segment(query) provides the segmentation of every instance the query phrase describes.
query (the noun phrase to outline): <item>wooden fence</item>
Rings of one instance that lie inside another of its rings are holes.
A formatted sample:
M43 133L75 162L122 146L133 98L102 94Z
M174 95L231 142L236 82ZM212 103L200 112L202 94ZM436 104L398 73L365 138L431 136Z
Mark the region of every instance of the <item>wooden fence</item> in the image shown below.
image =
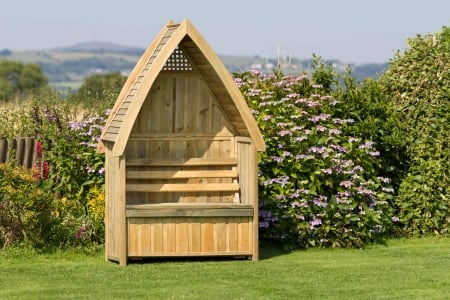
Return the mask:
M0 163L6 163L14 160L16 166L23 166L24 168L31 169L36 162L37 158L37 154L35 150L35 139L32 137L17 137L13 138L0 138Z

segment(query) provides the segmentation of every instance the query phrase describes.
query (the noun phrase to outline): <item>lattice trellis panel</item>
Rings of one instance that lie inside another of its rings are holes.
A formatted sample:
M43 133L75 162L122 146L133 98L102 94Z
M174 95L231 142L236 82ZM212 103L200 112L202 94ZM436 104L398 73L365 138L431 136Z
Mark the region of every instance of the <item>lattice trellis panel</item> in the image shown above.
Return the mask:
M194 69L193 68L186 56L185 56L180 48L176 48L167 61L162 70L165 71L191 71Z

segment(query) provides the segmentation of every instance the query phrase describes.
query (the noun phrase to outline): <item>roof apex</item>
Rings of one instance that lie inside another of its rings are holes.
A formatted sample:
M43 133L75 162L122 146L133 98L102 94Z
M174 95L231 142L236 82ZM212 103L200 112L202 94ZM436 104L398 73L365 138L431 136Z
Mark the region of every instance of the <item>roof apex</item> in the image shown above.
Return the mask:
M130 74L122 89L107 121L99 142L98 151L103 152L103 141L114 142L113 151L113 155L120 156L123 154L135 120L138 115L151 87L171 55L187 35L195 46L203 55L217 76L223 84L235 107L258 151L264 151L266 147L256 122L241 93L234 80L218 56L209 45L190 21L186 18L180 23L175 23L171 20L168 21L146 50Z

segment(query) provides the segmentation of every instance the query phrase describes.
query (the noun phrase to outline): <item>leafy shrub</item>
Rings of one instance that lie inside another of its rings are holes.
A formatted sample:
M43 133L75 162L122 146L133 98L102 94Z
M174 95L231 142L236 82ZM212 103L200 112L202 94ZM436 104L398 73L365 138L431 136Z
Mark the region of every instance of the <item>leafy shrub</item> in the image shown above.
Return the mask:
M267 145L267 151L261 154L259 163L260 171L260 225L262 236L283 241L288 247L332 246L337 247L360 247L383 236L391 228L393 217L388 201L393 191L389 184L391 179L378 176L380 154L373 142L366 140L350 128L354 120L335 117L335 112L340 111L342 104L331 95L333 91L340 83L331 69L326 68L317 58L315 69L310 79L307 75L295 76L285 76L277 71L273 76L251 71L238 75L236 80L254 113Z
M6 246L17 243L23 242L37 248L44 247L48 243L53 241L53 234L57 229L59 222L58 217L54 214L55 210L55 203L52 195L46 192L34 179L30 170L16 167L12 163L8 164L0 164L0 247Z
M2 110L9 113L0 115L3 124L1 133L3 137L32 136L36 139L36 162L33 169L32 176L35 182L47 195L52 195L48 199L53 206L52 214L57 217L59 223L51 233L52 239L44 242L60 245L87 243L87 240L102 243L104 234L103 221L99 219L98 213L92 217L90 214L91 196L99 200L104 199L98 195L92 196L92 189L96 189L98 193L103 192L104 177L103 170L104 160L103 155L96 152L97 141L105 121L106 113L101 114L101 116L87 112L81 117L78 106L74 106L72 102L61 101L59 97L51 97L27 103L20 108L6 107ZM83 240L77 236L80 230L85 227L89 229L89 235L83 233ZM96 202L97 207L102 204Z
M127 78L118 72L112 72L114 73L98 74L92 75L86 78L77 92L70 97L71 101L75 101L77 103L81 103L85 107L99 111L113 107L114 104Z
M335 97L341 101L339 107L333 110L334 116L344 119L352 119L355 121L349 125L351 132L356 132L361 136L369 140L374 141L380 153L380 163L376 165L377 171L381 176L391 178L393 189L397 192L409 166L409 158L406 152L406 145L401 128L403 126L395 110L394 104L391 99L383 91L383 86L377 81L371 79L367 79L359 85L352 76L350 69L348 74L343 75L343 87L335 91Z
M395 203L404 231L411 234L425 234L429 233L448 234L450 223L450 158L449 154L450 146L448 135L450 131L450 72L450 27L443 27L441 32L414 37L408 40L409 48L403 53L398 53L390 63L389 69L384 73L380 79L384 95L389 98L395 106L398 116L401 121L401 138L405 144L405 154L408 158L407 173L401 183Z
M77 120L73 117L74 113L69 107L59 106L48 106L44 103L34 103L32 110L32 116L35 126L35 133L38 138L37 146L41 148L38 152L37 178L41 180L46 189L53 192L58 201L59 213L68 232L68 237L63 238L65 243L78 243L81 236L88 237L83 233L88 229L92 231L90 235L96 242L101 242L103 237L103 229L98 218L97 210L93 220L90 215L90 203L94 187L103 191L104 179L104 156L96 152L97 142L104 124L106 115L100 116L84 116L81 120Z

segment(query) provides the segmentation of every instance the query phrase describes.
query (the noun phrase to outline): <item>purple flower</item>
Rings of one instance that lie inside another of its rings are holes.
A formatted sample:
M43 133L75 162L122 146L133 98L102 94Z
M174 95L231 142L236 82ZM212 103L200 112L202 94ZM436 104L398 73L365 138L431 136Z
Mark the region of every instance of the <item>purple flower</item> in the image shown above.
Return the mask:
M360 149L368 149L372 148L372 147L375 143L371 141L368 141L358 147Z
M287 151L283 151L282 156L285 157L292 157L293 155L291 152Z
M292 132L288 130L281 130L283 131L279 131L278 134L280 136L284 136L289 135L287 136L292 136Z
M341 181L339 185L344 187L347 188L351 187L353 184L353 182L351 181Z
M384 183L390 183L391 181L391 179L390 178L382 177L378 177L379 180Z
M326 207L328 205L327 201L327 197L323 196L320 196L314 199L313 200L313 204L320 207Z
M310 229L315 229L313 228L317 227L322 224L321 220L317 218L314 218L314 219L310 221Z
M80 226L80 227L76 235L77 238L79 239L83 237L83 236L86 232L87 231L87 227L84 225Z
M321 121L325 121L331 116L328 114L320 114L322 115L315 116L308 119L308 120L313 122L315 123Z
M265 122L270 120L274 117L271 115L267 115L263 117L263 121L265 121Z
M329 133L333 135L333 134L336 135L340 134L342 132L340 130L336 129L329 129Z
M280 163L284 160L283 159L282 157L273 156L269 157L274 161L278 163Z
M317 153L324 153L326 151L326 147L318 147L314 146L308 149L310 151L308 152Z
M332 169L328 168L324 169L321 169L321 172L327 174L331 175L333 171Z

